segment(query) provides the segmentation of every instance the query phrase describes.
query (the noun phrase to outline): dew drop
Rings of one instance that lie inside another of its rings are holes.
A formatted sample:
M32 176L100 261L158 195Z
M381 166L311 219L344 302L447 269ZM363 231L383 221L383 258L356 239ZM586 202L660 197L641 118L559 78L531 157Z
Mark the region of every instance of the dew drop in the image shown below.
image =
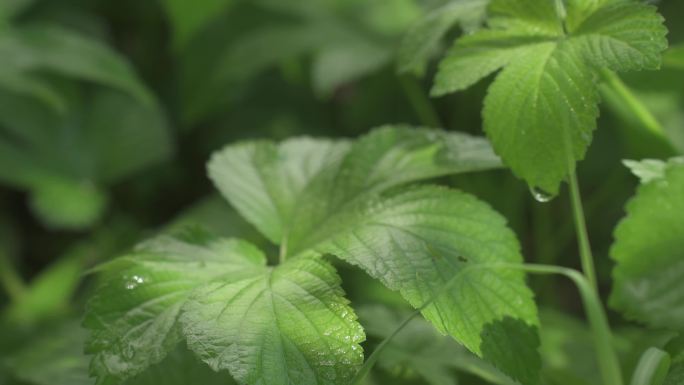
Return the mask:
M535 200L542 203L546 203L549 202L555 198L555 195L547 192L537 187L531 187L530 191Z
M125 288L128 290L132 290L134 289L145 281L143 277L137 275L133 275L130 279L127 280L125 284Z

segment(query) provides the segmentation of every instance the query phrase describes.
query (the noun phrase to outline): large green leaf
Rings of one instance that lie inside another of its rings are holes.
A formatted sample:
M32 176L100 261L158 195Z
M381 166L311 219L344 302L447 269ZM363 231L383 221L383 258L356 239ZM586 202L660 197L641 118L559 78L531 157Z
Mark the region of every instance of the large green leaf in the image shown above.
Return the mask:
M506 228L505 220L483 203L471 196L454 190L427 186L387 195L373 200L365 207L357 211L355 217L320 229L315 236L322 241L318 249L332 254L360 267L391 289L396 290L416 308L433 299L433 303L423 311L423 315L441 332L452 336L473 352L493 363L506 373L526 384L535 383L540 364L536 349L538 345L536 308L530 291L525 285L522 273L489 267L485 264L523 262L514 233ZM517 355L509 355L513 349Z
M106 274L103 282L89 304L85 325L92 331L87 350L95 355L91 364L91 373L98 377L98 384L116 383L135 376L162 360L185 337L191 349L215 370L226 369L242 384L340 384L352 376L364 358L359 344L365 337L339 286L339 279L333 267L320 258L307 257L289 261L275 268L266 266L264 253L245 241L215 238L202 233L192 232L180 238L166 236L144 243L133 253L118 259L102 267Z
M627 215L615 229L615 242L611 250L611 255L617 264L613 272L614 286L610 300L610 304L630 318L644 323L652 327L681 331L684 324L684 234L684 173L684 164L673 162L667 168L663 177L655 179L640 186L636 195L627 205Z
M358 141L352 148L348 142L307 139L291 139L279 145L268 142L254 142L232 146L216 154L209 163L209 174L217 187L239 212L275 243L284 244L290 254L301 250L308 231L337 213L336 209L350 202L358 202L365 196L390 187L414 181L455 173L482 170L497 167L500 163L484 140L463 135L403 127L386 127L376 130Z
M84 324L92 332L87 345L87 351L94 355L91 365L91 373L97 377L99 384L117 383L121 380L135 376L151 365L161 362L164 358L182 339L178 319L181 308L188 298L192 290L219 278L227 280L249 274L263 266L264 261L261 252L253 246L243 241L219 239L207 239L203 236L190 234L184 239L165 236L143 244L132 253L102 267L106 274L95 296L90 300Z
M238 279L208 285L197 291L183 308L182 324L190 347L215 370L228 369L240 384L304 385L325 384L347 384L363 362L363 352L359 344L365 336L339 286L340 280L332 266L320 258L304 257L285 262L275 268L265 267Z
M489 28L459 39L441 64L433 90L435 96L464 89L493 72L503 68L490 88L484 103L484 128L496 151L516 175L527 181L530 186L553 195L558 192L560 184L574 167L576 162L584 157L596 125L598 96L595 79L600 68L607 68L620 71L658 68L661 58L660 53L667 47L666 32L662 19L654 7L634 1L572 1L567 4L567 19L560 19L553 1L542 0L494 0L489 7Z
M424 130L387 127L373 132L352 145L306 140L285 141L280 147L270 143L252 143L233 145L215 155L209 166L210 175L223 194L253 223L281 247L281 258L299 258L314 250L335 255L362 268L393 290L398 290L415 308L435 300L423 313L441 332L450 334L472 351L488 359L507 373L523 381L534 383L539 364L536 352L536 309L521 273L491 268L490 263L517 263L522 261L517 241L503 219L486 205L466 194L434 186L384 193L393 187L431 177L494 167L498 164L485 141L469 136ZM332 154L322 162L320 153ZM508 352L513 348L519 353L512 357Z

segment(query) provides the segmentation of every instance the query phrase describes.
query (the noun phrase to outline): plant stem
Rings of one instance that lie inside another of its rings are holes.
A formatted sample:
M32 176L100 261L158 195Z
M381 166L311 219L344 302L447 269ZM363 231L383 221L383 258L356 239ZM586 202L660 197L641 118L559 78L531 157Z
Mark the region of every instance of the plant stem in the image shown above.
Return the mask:
M4 287L10 298L13 302L17 302L24 295L26 288L24 282L14 267L7 254L0 250L0 282Z
M423 125L434 128L444 128L438 115L429 99L426 96L419 84L414 77L406 75L407 76L399 76L400 83L410 103L414 109Z
M574 216L574 220L578 239L578 243L581 260L582 269L590 284L593 289L598 293L598 287L592 252L589 240L579 187L579 184L574 166L569 166L569 185L571 197L571 204Z
M563 275L572 280L578 288L593 335L597 358L604 384L617 385L624 385L618 358L613 346L613 338L607 318L597 293L592 285L584 275L575 270L558 266L535 264L496 263L487 263L468 267L461 270L453 277L424 304L416 310L389 336L382 341L364 364L352 381L350 385L359 385L370 371L387 345L405 326L451 286L464 273L471 270L493 268L502 268L523 271L534 274L556 274Z
M425 306L423 306L412 313L387 337L378 345L357 373L351 382L351 385L358 385L366 377L377 361L389 342L398 334L423 310Z
M600 368L603 384L618 385L623 385L623 380L618 358L613 346L612 334L604 311L600 300L597 293L592 285L586 277L575 270L556 266L526 264L518 267L530 273L545 274L560 274L565 276L573 281L578 289L581 296L590 326L593 334L598 363Z
M628 110L632 112L634 116L644 128L660 137L665 137L666 133L663 127L644 104L640 101L618 75L612 71L607 69L601 69L599 73L602 79L605 83L621 100L624 103Z
M630 385L647 385L662 384L666 378L671 365L671 358L668 353L660 349L653 347L651 347L644 352L641 357L633 374Z

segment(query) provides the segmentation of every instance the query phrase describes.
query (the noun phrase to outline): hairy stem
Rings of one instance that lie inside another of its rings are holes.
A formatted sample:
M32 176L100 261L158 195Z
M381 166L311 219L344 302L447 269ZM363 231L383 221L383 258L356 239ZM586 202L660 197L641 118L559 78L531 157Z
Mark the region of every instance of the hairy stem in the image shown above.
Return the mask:
M663 127L649 110L634 94L630 89L622 80L619 76L612 71L607 69L601 69L600 72L601 77L605 84L614 92L615 96L619 97L621 103L625 105L629 111L633 113L635 118L639 121L640 125L652 133L660 137L665 137L665 131Z
M424 126L435 128L444 128L436 111L431 103L414 77L406 75L407 76L400 76L399 79L402 87L409 101Z
M569 172L569 185L571 198L571 202L576 230L581 261L582 269L592 288L597 291L598 287L593 257L586 226L586 222L582 204L578 181L575 169L571 165Z
M13 302L17 302L23 295L26 289L24 282L14 267L7 254L0 250L0 282L5 289L8 295Z

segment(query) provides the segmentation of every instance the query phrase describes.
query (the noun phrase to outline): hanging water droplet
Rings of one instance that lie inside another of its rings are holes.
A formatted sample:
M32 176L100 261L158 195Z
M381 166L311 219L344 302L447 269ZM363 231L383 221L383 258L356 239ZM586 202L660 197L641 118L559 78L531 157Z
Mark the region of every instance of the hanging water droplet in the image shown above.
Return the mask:
M554 199L555 195L547 192L544 190L537 187L531 187L530 191L534 198L536 200L539 202L544 203L548 202Z

